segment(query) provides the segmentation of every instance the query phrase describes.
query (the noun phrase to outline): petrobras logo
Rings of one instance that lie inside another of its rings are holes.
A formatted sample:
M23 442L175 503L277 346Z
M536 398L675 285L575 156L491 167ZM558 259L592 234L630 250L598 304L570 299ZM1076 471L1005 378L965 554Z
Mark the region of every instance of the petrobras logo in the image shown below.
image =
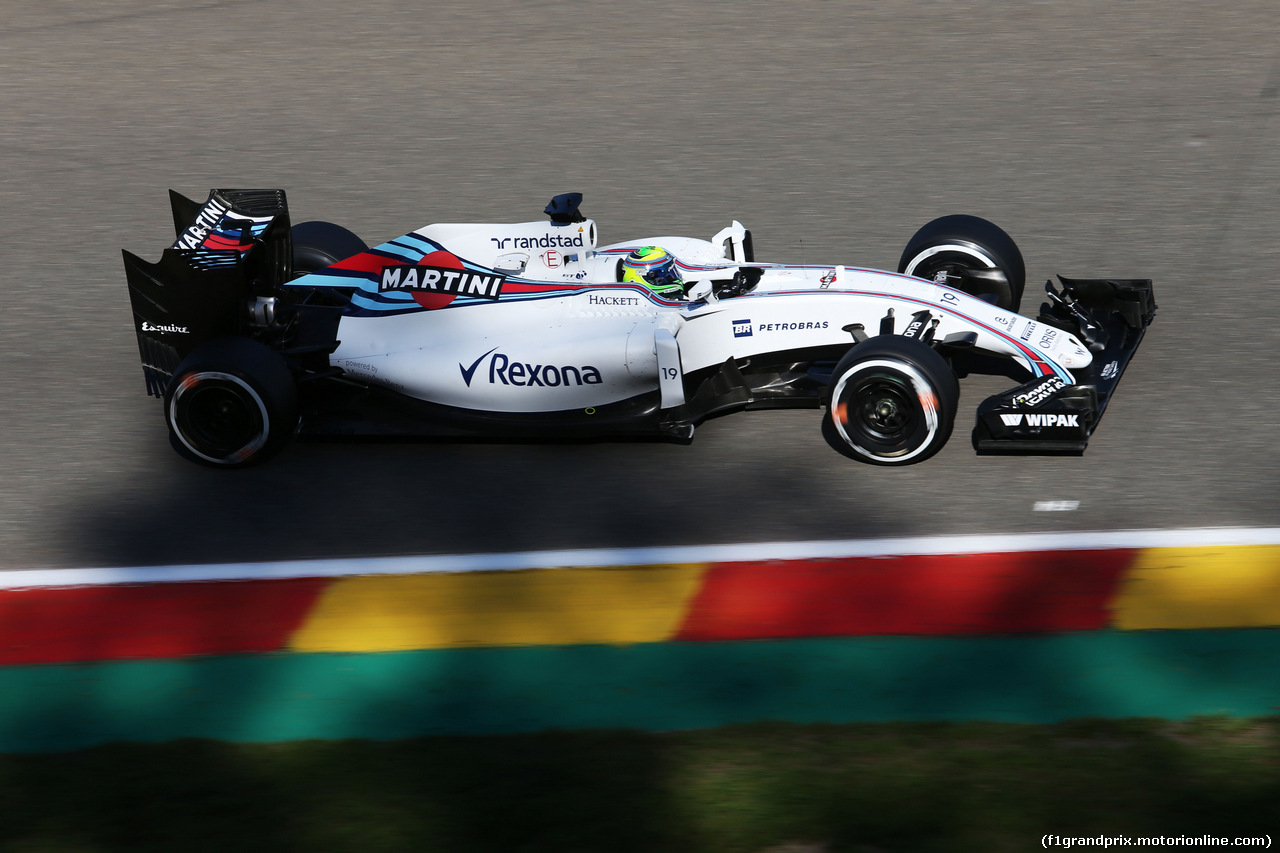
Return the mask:
M1078 414L1055 414L1014 413L999 415L1005 427L1018 427L1024 424L1029 427L1079 427Z
M735 338L748 337L753 336L752 323L750 319L732 320L733 333Z
M551 388L603 384L601 371L596 366L552 365L537 364L513 359L494 348L482 355L468 366L458 365L466 386L471 388L478 374L482 379L487 375L489 385ZM478 370L487 357L489 363L487 371Z
M418 292L474 297L490 300L498 300L506 277L500 275L439 266L402 264L383 266L379 283L379 292L399 291Z
M190 334L188 327L174 325L170 324L164 325L160 325L152 324L147 321L143 321L141 331L145 333L176 334Z
M1046 379L1039 385L1027 392L1013 396L1012 405L1020 407L1033 408L1038 407L1067 385L1059 376L1053 376Z
M584 247L583 231L580 227L578 233L572 237L560 234L548 234L532 237L516 237L490 238L496 245L497 249L532 249L537 248L544 249Z
M763 333L772 332L814 330L829 328L829 321L806 321L801 322L763 323L758 325L757 330Z
M1108 380L1116 378L1119 374L1119 369L1118 360L1113 360L1103 367L1100 375L1102 380Z

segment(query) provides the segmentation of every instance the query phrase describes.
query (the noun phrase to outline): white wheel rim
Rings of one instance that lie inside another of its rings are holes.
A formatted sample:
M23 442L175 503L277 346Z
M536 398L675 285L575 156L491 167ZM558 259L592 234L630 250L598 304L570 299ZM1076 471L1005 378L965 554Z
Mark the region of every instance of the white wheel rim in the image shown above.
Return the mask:
M886 359L871 359L858 363L844 373L838 380L831 397L830 415L834 426L844 442L855 451L869 459L905 462L924 452L932 443L940 428L939 403L930 383L919 371L907 363ZM896 454L874 454L861 447L852 440L837 414L838 402L849 380L861 372L875 368L887 368L902 374L908 379L925 415L926 435L916 447Z
M994 260L973 246L957 244L943 244L928 248L914 257L903 270L906 275L914 275L915 269L928 259L938 254L946 252L964 254L979 261L988 269L993 269L997 266Z
M263 401L254 388L238 376L218 371L202 371L185 376L175 391L170 401L168 413L170 423L173 427L173 432L183 446L194 455L208 462L223 465L234 464L248 460L265 446L270 432L270 423L268 411ZM225 380L245 390L256 406L262 419L263 429L254 439L236 451L224 457L213 457L196 448L176 425L178 424L177 414L178 404L183 395L200 383L209 380Z

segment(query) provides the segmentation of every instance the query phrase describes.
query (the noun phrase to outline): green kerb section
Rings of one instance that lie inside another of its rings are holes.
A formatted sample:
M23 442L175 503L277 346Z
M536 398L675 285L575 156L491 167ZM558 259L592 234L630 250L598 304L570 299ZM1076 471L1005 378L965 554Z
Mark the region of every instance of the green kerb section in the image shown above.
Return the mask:
M61 751L114 740L161 741L191 736L241 742L354 738L393 739L435 734L478 734L590 728L685 729L761 720L816 722L976 719L1041 723L1080 717L1187 717L1205 714L1265 716L1280 711L1280 629L1203 631L1090 632L1052 636L957 638L851 638L745 642L460 649L371 654L283 654L0 668L0 752Z

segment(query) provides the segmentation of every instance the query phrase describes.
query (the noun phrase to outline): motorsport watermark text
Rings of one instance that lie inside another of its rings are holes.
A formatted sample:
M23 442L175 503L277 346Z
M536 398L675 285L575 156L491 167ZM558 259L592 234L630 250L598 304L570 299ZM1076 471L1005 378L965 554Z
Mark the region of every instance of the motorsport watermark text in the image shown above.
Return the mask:
M1266 849L1271 848L1271 836L1253 837L1219 837L1207 835L1201 836L1157 836L1151 837L1105 836L1074 837L1048 834L1042 836L1042 847L1047 849L1053 847L1100 847L1104 848L1133 846L1202 847L1214 846L1227 847L1256 847Z

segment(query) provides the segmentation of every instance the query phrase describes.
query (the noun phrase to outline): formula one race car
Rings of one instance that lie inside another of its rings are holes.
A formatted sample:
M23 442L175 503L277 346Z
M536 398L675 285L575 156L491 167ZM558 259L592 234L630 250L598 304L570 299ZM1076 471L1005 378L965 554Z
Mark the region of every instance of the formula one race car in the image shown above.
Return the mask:
M882 465L914 464L936 454L951 435L959 398L958 378L974 373L1005 375L1021 384L980 404L972 441L978 454L1081 454L1156 311L1150 280L1061 278L1034 320L1017 314L1025 283L1022 255L1007 233L977 216L951 215L929 222L909 240L896 273L849 267L757 263L750 233L737 221L709 239L658 237L598 246L596 224L579 213L580 193L558 195L545 209L549 220L511 224L434 224L370 249L349 230L321 221L292 226L283 190L214 190L203 204L170 192L177 239L155 264L123 253L148 393L162 399L173 446L190 460L235 467L265 458L294 436L486 436L511 439L646 436L690 440L698 423L721 413L758 408L825 407L822 432L833 448L856 460Z

